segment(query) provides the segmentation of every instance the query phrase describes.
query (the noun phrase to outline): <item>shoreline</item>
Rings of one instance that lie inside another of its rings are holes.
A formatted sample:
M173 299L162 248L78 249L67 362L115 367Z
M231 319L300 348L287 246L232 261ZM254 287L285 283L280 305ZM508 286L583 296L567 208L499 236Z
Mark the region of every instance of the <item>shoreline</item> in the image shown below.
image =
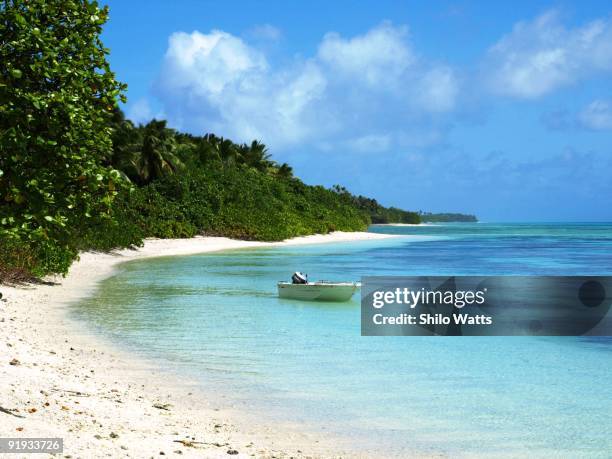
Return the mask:
M69 305L93 293L100 281L113 275L119 264L129 261L156 257L188 255L234 249L388 239L396 236L375 233L359 232L352 233L337 232L326 235L304 236L280 242L241 241L218 237L197 237L189 239L147 239L144 246L135 250L127 249L106 253L83 253L65 278L51 277L46 283L16 287L0 286L4 299L0 304L0 320L2 327L0 378L0 408L9 412L0 412L0 437L59 437L64 439L64 457L156 457L166 455L193 457L332 457L363 455L352 451L335 439L324 439L297 426L253 425L244 420L253 419L252 413L207 396L194 382L172 374L153 362L148 362L121 349L117 345L89 330L86 324L69 317Z
M379 223L373 224L370 226L392 227L414 227L433 226L437 224L435 223L431 223L428 222L424 223Z

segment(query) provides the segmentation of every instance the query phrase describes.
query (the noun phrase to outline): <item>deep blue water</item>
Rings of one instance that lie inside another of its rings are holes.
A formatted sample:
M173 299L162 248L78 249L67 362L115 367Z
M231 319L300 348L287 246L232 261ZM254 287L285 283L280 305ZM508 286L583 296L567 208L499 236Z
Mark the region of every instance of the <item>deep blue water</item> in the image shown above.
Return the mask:
M196 377L204 387L226 395L231 402L265 418L301 423L309 430L346 436L365 448L383 445L387 454L518 455L573 457L609 457L612 451L612 342L604 338L456 337L361 337L358 297L348 304L320 304L277 299L275 283L297 270L308 272L311 278L356 280L365 275L524 274L587 274L612 275L612 224L448 224L424 226L374 226L371 231L397 234L405 237L377 241L241 250L194 256L164 258L123 264L117 275L103 282L95 296L75 306L75 313L115 340L146 356L157 358L175 370Z

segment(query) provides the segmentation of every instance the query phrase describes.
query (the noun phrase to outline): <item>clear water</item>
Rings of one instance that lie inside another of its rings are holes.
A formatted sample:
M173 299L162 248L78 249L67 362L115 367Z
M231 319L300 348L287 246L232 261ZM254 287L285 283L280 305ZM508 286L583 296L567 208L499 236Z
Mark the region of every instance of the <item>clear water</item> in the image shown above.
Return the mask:
M609 457L612 452L612 341L602 338L361 337L358 297L348 304L321 304L277 299L275 283L299 269L316 279L355 280L365 275L475 274L612 274L612 224L448 224L417 227L372 227L370 231L400 234L402 238L374 241L232 251L194 256L164 258L123 264L117 275L103 282L95 296L75 307L75 313L115 340L147 356L158 358L174 370L195 376L206 387L259 415L302 424L309 430L345 436L365 448L380 448L381 455L442 454L452 455L570 457Z

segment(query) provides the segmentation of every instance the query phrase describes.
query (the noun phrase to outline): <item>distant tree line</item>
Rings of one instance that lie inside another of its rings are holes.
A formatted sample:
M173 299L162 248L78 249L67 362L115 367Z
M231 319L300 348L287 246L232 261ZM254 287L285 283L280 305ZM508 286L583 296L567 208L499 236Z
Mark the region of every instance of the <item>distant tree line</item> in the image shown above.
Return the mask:
M458 213L437 213L419 212L419 215L422 222L477 222L478 220L475 215Z
M370 217L371 223L375 224L398 223L417 224L421 222L421 216L416 212L408 211L393 207L385 207L379 204L376 199L366 197L361 195L355 196L350 193L347 189L339 185L335 185L332 189L341 196L344 196L346 200L352 202L354 206L366 213Z

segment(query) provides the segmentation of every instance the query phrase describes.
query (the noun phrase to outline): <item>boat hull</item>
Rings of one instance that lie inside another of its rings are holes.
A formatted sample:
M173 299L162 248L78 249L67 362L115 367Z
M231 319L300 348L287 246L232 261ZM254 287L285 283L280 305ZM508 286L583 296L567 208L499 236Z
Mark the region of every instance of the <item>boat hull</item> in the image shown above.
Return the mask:
M283 283L278 283L278 294L280 298L301 300L304 301L317 301L340 302L345 302L350 300L359 287L358 283L340 283L336 284L316 283L301 284Z

